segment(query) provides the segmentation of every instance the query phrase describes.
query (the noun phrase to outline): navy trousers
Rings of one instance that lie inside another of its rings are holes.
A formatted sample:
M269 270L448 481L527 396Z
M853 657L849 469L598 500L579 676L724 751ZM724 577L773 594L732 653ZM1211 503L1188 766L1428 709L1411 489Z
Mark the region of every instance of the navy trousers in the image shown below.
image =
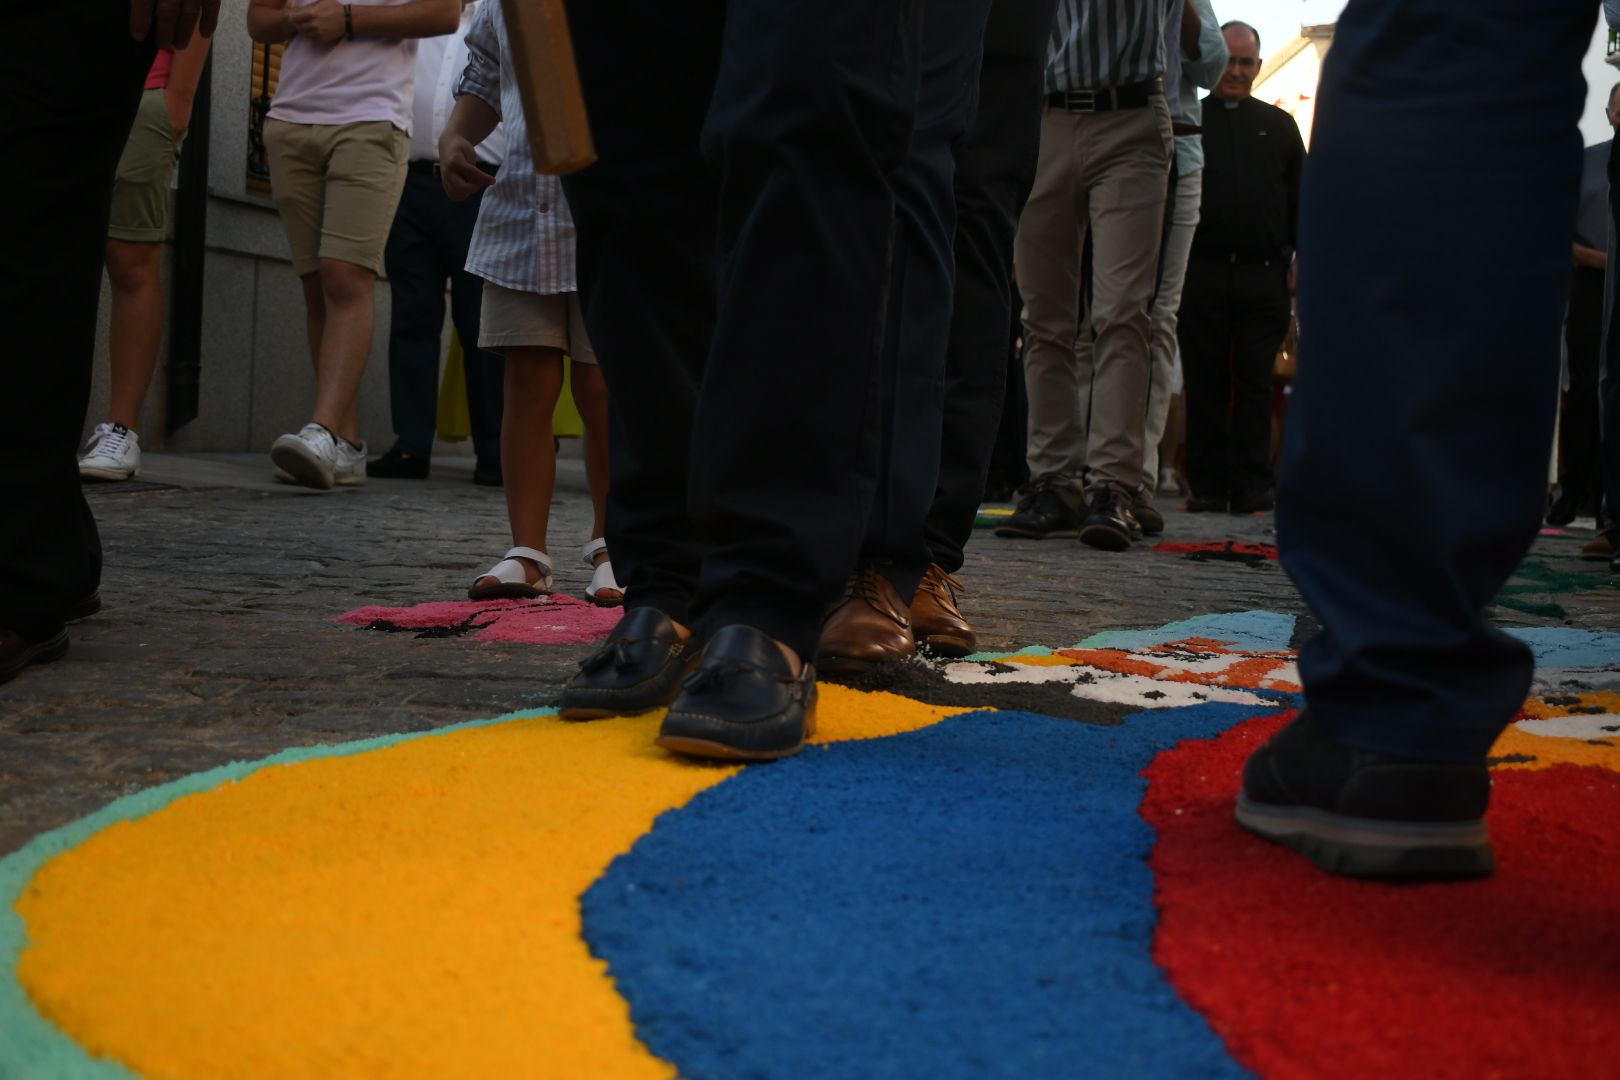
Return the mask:
M924 21L920 86L916 120L907 157L897 179L897 222L895 251L889 279L889 308L881 383L880 455L875 493L860 557L877 563L908 604L933 558L926 534L941 469L942 429L946 399L947 353L956 278L957 188L958 161L977 109L990 0L927 0Z
M436 431L442 334L445 312L445 284L449 280L451 317L462 344L472 438L479 459L499 460L504 364L500 356L477 347L483 281L464 269L482 193L456 204L445 195L440 180L429 172L409 172L384 253L391 294L389 369L391 420L401 450L424 458L431 454Z
M0 0L0 146L4 146L8 166L0 170L0 323L7 331L4 389L0 398L0 626L40 639L57 632L67 611L99 586L102 557L96 524L82 493L77 466L78 443L90 395L97 311L115 169L135 116L155 45L130 39L128 5L124 0L61 0L51 5Z
M721 0L675 5L644 0L575 0L568 13L600 160L564 182L578 230L578 268L585 319L611 392L612 483L606 532L631 605L656 607L706 633L732 623L754 626L807 655L814 653L824 606L839 595L862 545L879 479L887 292L896 231L896 181L908 154L919 89L923 5L911 0Z
M1602 328L1605 280L1604 270L1575 266L1571 276L1564 338L1570 383L1559 433L1562 495L1571 499L1583 517L1589 506L1599 506L1602 496L1601 440L1601 376L1603 368Z
M1620 245L1610 243L1610 262L1606 275L1606 287L1609 291L1604 313L1603 359L1599 385L1601 436L1600 446L1604 513L1612 536L1620 537L1620 335L1614 332L1613 319L1620 310L1620 266L1615 265L1616 254L1620 254ZM1620 137L1611 146L1608 167L1611 234L1620 218L1620 144Z
M1582 0L1350 0L1327 58L1301 197L1299 317L1312 343L1295 387L1276 514L1283 561L1323 628L1301 653L1300 667L1309 708L1347 746L1438 760L1478 762L1525 698L1534 665L1527 647L1488 625L1482 613L1533 542L1543 507L1559 377L1558 341L1580 169L1581 60L1591 40L1597 5Z
M972 125L956 149L954 161L955 230L953 251L955 284L945 361L944 413L935 492L927 513L925 530L930 560L952 574L961 567L1002 427L1010 367L1017 369L1011 392L1022 394L1022 367L1010 347L1009 326L1015 322L1011 276L1013 236L1033 181L1038 152L1046 49L1056 0L993 0L985 29L982 64L977 75L977 108ZM1022 411L1014 409L1013 437L1017 452L1008 456L1010 470L1024 470Z

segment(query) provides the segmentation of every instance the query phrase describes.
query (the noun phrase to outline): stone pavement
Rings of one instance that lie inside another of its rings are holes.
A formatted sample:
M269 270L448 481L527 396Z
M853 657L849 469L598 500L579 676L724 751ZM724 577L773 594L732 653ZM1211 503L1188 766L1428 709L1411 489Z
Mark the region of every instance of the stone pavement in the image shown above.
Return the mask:
M427 482L374 482L362 488L321 494L274 483L262 455L149 455L139 484L96 486L89 497L104 531L104 612L74 628L71 655L0 688L0 855L123 794L234 760L256 759L287 747L420 730L552 703L583 648L499 644L373 632L333 625L333 618L356 607L464 599L466 585L508 547L502 494L471 484L471 459L443 458ZM1299 613L1303 606L1278 565L1196 562L1141 546L1123 555L1095 552L1073 541L1008 541L979 530L968 552L963 603L985 649L1071 644L1099 630L1155 626L1201 613L1261 609ZM551 534L558 590L580 597L590 575L576 554L589 535L590 510L580 461L562 460ZM1557 598L1563 618L1498 607L1503 624L1613 628L1620 623L1620 590L1605 588ZM1271 516L1189 515L1167 508L1167 541L1227 540L1273 543ZM1601 572L1602 566L1575 561L1576 540L1560 537L1541 540L1536 557L1558 572Z

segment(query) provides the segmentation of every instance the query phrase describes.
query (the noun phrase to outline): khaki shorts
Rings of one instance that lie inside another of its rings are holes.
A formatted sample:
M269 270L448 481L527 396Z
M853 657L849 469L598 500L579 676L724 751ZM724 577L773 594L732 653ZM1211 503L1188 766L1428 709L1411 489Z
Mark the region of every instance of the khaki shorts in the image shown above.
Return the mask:
M160 243L167 239L170 179L181 149L181 140L175 137L162 88L144 91L134 124L119 161L113 194L108 235L113 239L135 242Z
M482 293L478 347L502 354L506 349L525 347L560 349L576 362L596 365L597 359L586 333L577 293L540 294L514 290L486 281Z
M294 271L301 277L316 272L322 259L337 259L380 273L384 249L405 180L409 137L386 121L361 122L339 125L296 124L268 118L264 129L273 197L290 247Z

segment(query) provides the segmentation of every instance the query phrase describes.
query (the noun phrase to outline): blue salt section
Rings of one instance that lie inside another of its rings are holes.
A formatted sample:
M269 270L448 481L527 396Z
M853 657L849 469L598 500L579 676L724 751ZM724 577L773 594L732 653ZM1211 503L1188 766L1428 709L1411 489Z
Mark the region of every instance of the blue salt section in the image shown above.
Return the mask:
M1149 630L1105 631L1091 636L1080 642L1078 647L1093 648L1141 649L1184 638L1201 637L1230 643L1238 648L1259 651L1283 651L1290 648L1296 621L1296 616L1264 611L1243 612L1203 615Z
M1509 628L1506 633L1529 644L1534 652L1538 669L1595 669L1620 667L1620 634L1561 627Z
M1156 918L1148 856L1155 835L1137 812L1147 785L1140 773L1158 752L1188 738L1208 738L1263 710L1229 705L1205 705L1136 715L1123 727L1099 727L1025 713L970 713L906 735L812 748L794 759L746 771L666 814L581 900L586 939L629 1001L638 1036L684 1077L945 1077L1232 1077L1245 1075L1204 1019L1183 1002L1150 955Z

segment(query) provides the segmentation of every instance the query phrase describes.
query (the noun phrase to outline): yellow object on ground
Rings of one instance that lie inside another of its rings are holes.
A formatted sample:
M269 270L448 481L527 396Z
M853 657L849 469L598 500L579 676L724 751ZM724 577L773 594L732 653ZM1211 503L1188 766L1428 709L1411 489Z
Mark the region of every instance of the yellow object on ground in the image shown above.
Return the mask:
M471 433L469 400L466 388L464 351L457 332L452 330L450 343L442 374L436 413L436 435L440 441L455 442L466 440Z
M16 905L31 938L16 973L41 1012L85 1049L153 1077L423 1076L613 1078L672 1074L636 1039L625 1003L583 940L578 898L658 817L739 770L678 759L652 745L661 713L573 725L550 716L524 718L414 738L379 749L272 766L104 830L46 862ZM816 742L869 738L921 729L964 710L823 685Z
M465 355L458 334L452 329L451 340L442 374L437 407L437 439L447 442L465 441L471 434L470 412L465 373ZM553 434L561 439L583 437L584 425L571 393L571 375L573 362L570 357L565 366L564 384L553 414Z
M584 426L582 418L575 404L572 394L572 374L575 362L570 357L565 367L564 383L553 416L553 435L559 438L578 438L583 436Z

